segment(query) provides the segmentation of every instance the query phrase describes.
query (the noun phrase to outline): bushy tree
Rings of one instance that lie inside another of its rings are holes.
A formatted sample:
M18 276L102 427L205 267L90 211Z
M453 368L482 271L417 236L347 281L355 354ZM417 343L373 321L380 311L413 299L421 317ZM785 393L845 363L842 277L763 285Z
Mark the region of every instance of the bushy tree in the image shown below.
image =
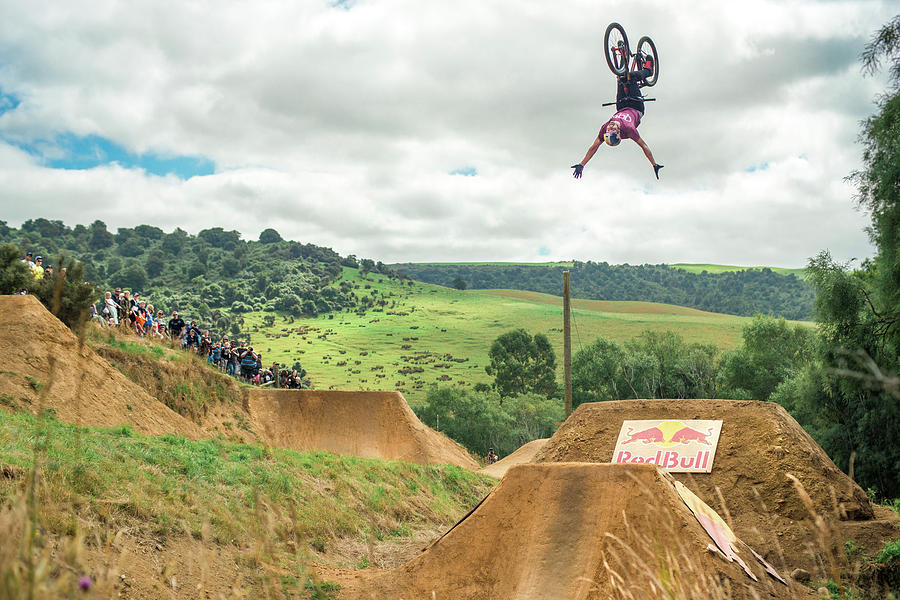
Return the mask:
M900 181L900 19L899 15L880 30L863 54L863 69L873 73L883 58L889 61L890 88L878 101L878 112L864 123L862 134L864 168L849 177L858 188L857 203L871 214L870 236L876 248L876 256L856 271L834 261L828 252L822 252L810 261L807 271L816 290L816 319L819 323L820 341L817 354L818 364L809 367L803 378L789 381L774 394L781 402L791 406L800 423L809 428L839 466L848 470L854 456L855 477L863 486L874 488L880 495L900 496L900 392L884 385L883 372L897 373L900 350Z
M802 324L791 325L785 320L758 314L742 331L743 345L723 355L719 364L717 382L720 397L739 399L767 400L779 385L804 369L814 359L815 330Z
M137 264L128 264L112 276L112 283L117 286L129 289L132 291L140 291L144 289L147 284L148 279L147 274L143 267Z
M32 288L34 284L34 275L25 263L21 262L24 253L16 246L10 243L0 244L0 294L13 294L18 292L23 288Z
M270 244L280 242L284 240L276 230L271 228L267 228L260 233L259 238L259 242L265 244Z
M620 344L600 336L591 343L576 352L572 360L572 368L573 408L585 402L616 400L627 396L628 389L623 378L623 367L625 360L625 352Z
M708 344L688 344L676 332L657 332L646 330L623 346L601 337L577 352L573 358L573 406L586 402L638 398L703 398L715 396L717 346Z
M76 331L88 317L89 306L99 297L100 291L90 283L83 281L84 264L61 254L57 260L55 271L52 276L46 276L36 282L33 291L40 301L64 323L72 329Z
M89 244L91 249L96 250L107 248L113 245L115 238L112 233L109 232L104 222L96 219L91 226L91 235Z
M502 398L534 392L548 396L556 392L555 370L556 366L555 354L546 335L538 333L533 336L523 328L502 334L493 342L489 351L490 364L485 368L487 374L494 377L494 387Z

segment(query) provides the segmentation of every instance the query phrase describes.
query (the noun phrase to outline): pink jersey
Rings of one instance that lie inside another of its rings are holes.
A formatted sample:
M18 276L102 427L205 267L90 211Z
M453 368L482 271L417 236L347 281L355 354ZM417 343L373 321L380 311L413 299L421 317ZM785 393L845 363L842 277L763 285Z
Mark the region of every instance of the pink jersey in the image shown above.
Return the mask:
M620 131L620 137L624 139L631 139L636 141L641 139L636 128L640 125L641 116L639 112L632 108L625 108L613 115L610 120L603 124L598 135L601 139L606 132L609 122L616 121L619 123Z

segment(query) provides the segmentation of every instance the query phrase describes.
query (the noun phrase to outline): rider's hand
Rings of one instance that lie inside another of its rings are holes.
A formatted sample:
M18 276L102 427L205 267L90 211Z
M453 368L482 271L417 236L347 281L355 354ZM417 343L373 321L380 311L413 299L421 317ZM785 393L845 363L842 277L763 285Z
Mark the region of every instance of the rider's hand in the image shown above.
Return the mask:
M582 177L583 168L584 168L582 164L577 164L570 167L575 170L573 174L574 178L578 179Z
M659 164L654 164L653 166L657 181L658 179L659 181L659 170L664 166Z

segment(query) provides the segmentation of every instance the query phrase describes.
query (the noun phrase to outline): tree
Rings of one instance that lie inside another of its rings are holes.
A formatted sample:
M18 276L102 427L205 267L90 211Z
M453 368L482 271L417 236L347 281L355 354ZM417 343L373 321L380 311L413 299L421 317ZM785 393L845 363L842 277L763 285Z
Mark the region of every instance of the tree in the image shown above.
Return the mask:
M473 393L453 387L437 387L428 391L425 403L416 407L417 416L427 425L449 436L477 455L485 455L489 447L499 448L502 453L518 447L512 439L510 418L503 410L498 398L491 394Z
M572 366L573 408L585 402L616 400L627 397L629 389L623 380L622 366L624 362L625 351L618 343L599 336L593 342L576 352L573 357Z
M502 398L533 392L549 396L556 392L555 369L556 365L554 352L546 336L540 333L533 336L523 329L518 329L501 335L493 342L489 352L490 363L485 369L488 375L494 376L494 387Z
M454 280L452 284L453 287L458 290L467 290L467 284L461 277L457 276Z
M836 263L826 250L810 261L807 271L816 291L816 319L819 324L820 344L816 353L818 364L808 368L804 381L813 385L802 385L794 381L777 390L780 400L792 404L799 419L817 414L816 421L801 423L805 426L814 425L818 441L840 467L848 470L855 455L855 477L865 487L874 488L880 495L893 496L900 494L900 408L900 397L895 390L885 389L876 374L897 371L900 351L900 234L900 66L900 19L899 15L880 30L862 55L864 71L873 73L883 57L889 60L890 88L877 102L879 112L865 121L861 137L864 168L848 177L857 187L856 203L871 214L870 236L876 248L875 259L865 261L859 270L851 271L846 264ZM867 363L880 365L877 371L866 367Z
M267 228L260 233L259 238L259 242L265 244L276 243L282 241L284 240L276 230L271 228Z
M742 399L767 400L779 385L805 368L814 359L815 333L811 328L799 324L792 326L785 320L761 315L757 315L743 330L743 346L724 354L719 364L718 387L723 397Z
M83 281L84 264L61 254L56 263L56 272L51 276L47 276L36 282L33 292L38 299L66 325L76 331L88 317L88 310L90 305L99 295L99 290L89 283Z
M198 237L203 240L211 246L218 248L229 250L233 249L240 241L240 232L234 230L226 231L221 227L217 227L209 229L202 230L198 233Z
M165 236L162 243L161 247L164 252L176 256L178 255L187 243L188 239L188 234L183 230L177 227L172 233Z
M147 274L143 267L137 264L129 264L116 273L113 278L113 283L116 285L132 291L141 291L147 285Z
M109 232L104 222L96 219L91 226L91 235L89 245L91 249L96 250L104 249L114 244L115 239L112 233Z
M34 275L25 263L21 262L23 253L17 246L9 243L0 245L0 293L5 295L18 293L23 288L29 288L33 287L34 281Z
M158 250L154 250L148 256L145 263L146 272L150 278L155 278L161 275L166 265L165 259L162 253Z

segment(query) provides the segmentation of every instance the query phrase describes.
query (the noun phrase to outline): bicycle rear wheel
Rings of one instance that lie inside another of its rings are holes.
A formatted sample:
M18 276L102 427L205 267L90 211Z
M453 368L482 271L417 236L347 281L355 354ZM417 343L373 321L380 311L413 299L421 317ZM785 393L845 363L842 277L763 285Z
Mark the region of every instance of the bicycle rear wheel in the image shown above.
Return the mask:
M647 57L652 58L653 68L651 75L645 79L645 86L652 87L657 83L659 72L659 63L657 51L654 42L647 36L643 36L638 42L636 49L635 55L637 63L637 68L641 68Z
M627 71L630 53L626 34L623 27L619 24L614 22L607 27L604 37L604 48L607 64L615 76L623 76Z

